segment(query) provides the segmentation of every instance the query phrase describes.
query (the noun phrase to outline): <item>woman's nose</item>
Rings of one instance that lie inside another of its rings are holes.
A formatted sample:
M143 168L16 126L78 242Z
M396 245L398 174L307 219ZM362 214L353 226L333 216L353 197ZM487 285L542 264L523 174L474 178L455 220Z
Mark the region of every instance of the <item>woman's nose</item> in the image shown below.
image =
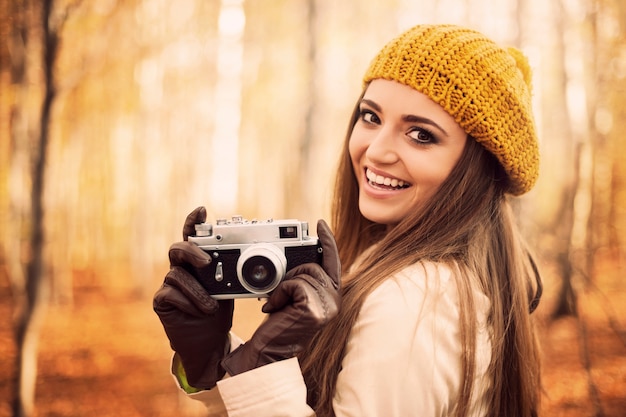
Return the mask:
M366 151L366 155L371 161L383 164L390 164L396 162L398 159L393 133L391 129L381 128L372 139Z

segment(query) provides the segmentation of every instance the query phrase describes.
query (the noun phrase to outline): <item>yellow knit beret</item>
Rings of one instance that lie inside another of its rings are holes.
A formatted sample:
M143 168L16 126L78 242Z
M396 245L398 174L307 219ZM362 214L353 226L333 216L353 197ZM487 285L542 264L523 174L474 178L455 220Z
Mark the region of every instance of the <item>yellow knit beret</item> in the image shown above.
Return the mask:
M396 81L411 87L426 95L445 109L467 133L498 158L509 178L508 192L514 195L523 194L532 188L538 178L539 156L535 125L531 105L531 73L527 60L521 52L513 48L504 49L480 33L473 30L452 25L419 25L408 30L387 44L372 61L364 77L364 84L379 78Z

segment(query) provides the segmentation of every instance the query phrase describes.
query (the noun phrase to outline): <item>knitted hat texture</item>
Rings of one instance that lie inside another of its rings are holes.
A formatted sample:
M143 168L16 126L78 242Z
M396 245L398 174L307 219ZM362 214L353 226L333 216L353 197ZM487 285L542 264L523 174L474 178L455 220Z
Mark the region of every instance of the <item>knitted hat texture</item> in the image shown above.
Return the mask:
M364 85L375 79L391 80L407 85L424 94L444 108L468 134L481 144L499 160L509 178L508 192L514 195L520 195L530 190L537 180L539 167L539 154L531 103L531 71L525 56L515 48L504 49L480 33L473 30L452 25L419 25L408 30L387 44L372 61L364 77Z

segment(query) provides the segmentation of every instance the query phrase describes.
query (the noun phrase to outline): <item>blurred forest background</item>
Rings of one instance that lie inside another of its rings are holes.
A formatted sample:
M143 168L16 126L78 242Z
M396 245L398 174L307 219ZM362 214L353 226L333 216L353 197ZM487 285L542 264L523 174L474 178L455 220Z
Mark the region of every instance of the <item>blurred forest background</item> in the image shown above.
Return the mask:
M522 229L537 250L544 273L545 295L537 314L541 322L545 387L544 416L622 416L626 407L625 257L626 207L626 2L622 0L175 0L0 0L0 317L0 416L202 416L202 408L178 394L168 369L171 351L150 302L166 271L168 246L180 238L184 217L197 206L206 205L210 220L238 213L248 218L296 218L311 222L328 217L334 168L350 113L361 88L361 77L374 53L399 32L417 23L457 23L478 29L503 44L517 46L527 54L534 71L534 100L541 141L542 165L538 187L515 203ZM262 318L258 301L237 302L235 330L246 338Z

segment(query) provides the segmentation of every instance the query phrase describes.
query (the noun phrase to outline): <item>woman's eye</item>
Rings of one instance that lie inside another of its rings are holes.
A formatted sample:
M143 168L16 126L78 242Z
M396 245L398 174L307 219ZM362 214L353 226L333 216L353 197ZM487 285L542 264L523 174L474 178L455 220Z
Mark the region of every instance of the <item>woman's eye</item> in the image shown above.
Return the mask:
M429 130L422 128L418 128L416 127L409 131L408 136L414 141L421 144L427 144L436 143L437 141L434 135Z
M367 123L372 124L379 124L380 120L377 115L373 112L369 110L361 110L360 115L361 120L362 120Z

